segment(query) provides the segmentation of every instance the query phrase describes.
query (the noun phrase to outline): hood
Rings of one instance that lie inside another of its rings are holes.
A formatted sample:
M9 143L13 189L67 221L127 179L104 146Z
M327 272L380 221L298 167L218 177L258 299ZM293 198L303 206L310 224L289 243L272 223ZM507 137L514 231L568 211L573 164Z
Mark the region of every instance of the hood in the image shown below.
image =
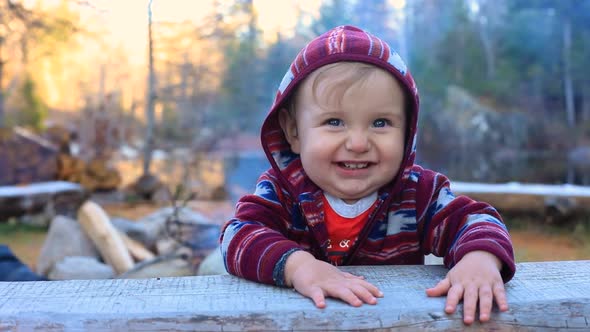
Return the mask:
M384 69L393 75L400 84L405 92L407 100L407 121L406 142L404 156L399 172L387 189L396 193L399 189L403 180L408 178L414 162L417 123L419 104L418 92L415 83L404 62L396 51L390 48L386 42L375 36L359 28L351 26L340 26L330 30L314 39L302 49L291 64L280 85L273 103L261 129L261 142L266 155L273 169L277 172L279 179L292 194L300 187L307 178L303 173L299 156L292 152L280 126L278 118L279 110L285 107L285 103L300 82L313 71L327 64L343 61L354 61L372 64Z

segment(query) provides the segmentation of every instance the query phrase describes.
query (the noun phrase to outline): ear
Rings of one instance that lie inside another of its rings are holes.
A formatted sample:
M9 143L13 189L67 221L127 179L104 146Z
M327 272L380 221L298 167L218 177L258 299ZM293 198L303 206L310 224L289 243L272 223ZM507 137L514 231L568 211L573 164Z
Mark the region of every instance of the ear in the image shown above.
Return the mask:
M300 143L297 130L297 126L295 117L287 109L283 108L279 111L278 117L279 115L279 122L285 136L291 147L291 150L295 153L300 153Z

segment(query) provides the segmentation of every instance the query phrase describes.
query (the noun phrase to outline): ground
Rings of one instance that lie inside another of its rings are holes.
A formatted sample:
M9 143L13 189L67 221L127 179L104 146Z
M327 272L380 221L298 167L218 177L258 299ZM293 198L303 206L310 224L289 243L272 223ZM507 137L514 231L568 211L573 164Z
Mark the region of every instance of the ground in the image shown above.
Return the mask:
M529 220L507 220L514 245L517 262L532 261L580 260L590 260L590 232L582 226L571 229L566 229L562 227L539 225ZM45 237L45 229L31 226L8 224L0 224L0 243L8 245L19 258L29 266L34 267ZM103 205L109 216L117 216L136 220L162 207L143 203L112 203ZM229 202L194 202L188 206L203 213L216 222L222 223L233 208Z

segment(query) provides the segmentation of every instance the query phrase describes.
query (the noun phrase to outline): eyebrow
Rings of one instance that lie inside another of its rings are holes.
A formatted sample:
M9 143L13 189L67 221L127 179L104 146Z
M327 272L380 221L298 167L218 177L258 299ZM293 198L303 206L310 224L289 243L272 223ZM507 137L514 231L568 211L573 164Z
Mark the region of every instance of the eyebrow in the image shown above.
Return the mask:
M382 117L393 117L401 121L403 118L405 114L402 112L380 112L375 116Z

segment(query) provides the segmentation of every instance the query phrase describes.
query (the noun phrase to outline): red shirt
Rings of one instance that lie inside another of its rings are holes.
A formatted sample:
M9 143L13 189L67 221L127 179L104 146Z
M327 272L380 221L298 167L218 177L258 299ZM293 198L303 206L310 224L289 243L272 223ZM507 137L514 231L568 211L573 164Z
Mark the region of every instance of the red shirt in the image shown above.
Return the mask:
M344 257L352 247L364 225L367 221L374 204L369 208L358 216L350 218L339 215L331 206L326 198L324 196L324 215L329 237L328 256L332 265L341 265Z

